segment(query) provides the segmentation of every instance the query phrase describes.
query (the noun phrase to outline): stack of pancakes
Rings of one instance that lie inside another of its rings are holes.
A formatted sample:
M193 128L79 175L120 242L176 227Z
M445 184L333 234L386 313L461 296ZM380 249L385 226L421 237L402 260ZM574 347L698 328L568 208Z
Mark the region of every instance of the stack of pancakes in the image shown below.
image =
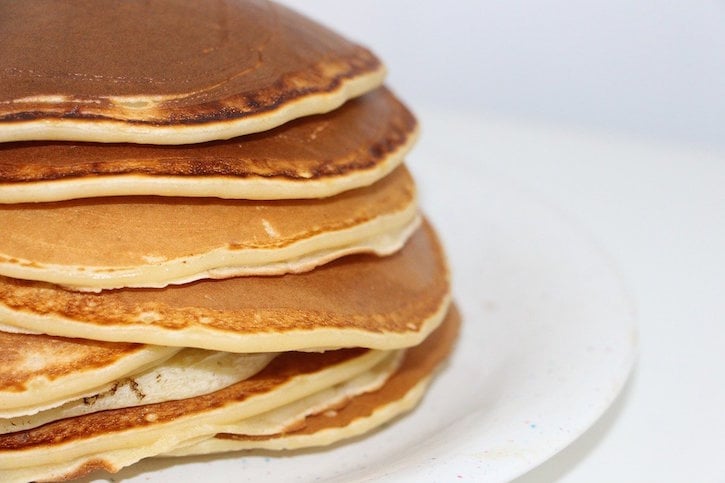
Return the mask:
M3 2L0 15L0 227L0 481L58 480L76 477L101 468L112 472L147 457L189 455L257 448L286 449L324 445L366 432L413 407L454 343L459 318L452 308L445 256L432 228L420 216L413 179L401 162L416 138L416 120L385 86L383 65L370 51L281 6L263 1L179 2L32 2Z

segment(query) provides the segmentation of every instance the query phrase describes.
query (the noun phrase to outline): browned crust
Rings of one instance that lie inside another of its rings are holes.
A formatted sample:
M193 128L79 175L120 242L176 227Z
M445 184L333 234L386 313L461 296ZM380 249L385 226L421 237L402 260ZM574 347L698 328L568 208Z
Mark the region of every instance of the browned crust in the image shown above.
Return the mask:
M103 176L136 175L149 176L174 176L191 178L224 176L238 178L271 178L301 181L338 177L353 172L369 170L380 164L410 141L418 123L411 112L386 89L382 88L352 101L331 113L299 119L267 132L227 140L191 145L165 146L122 144L106 144L59 142L21 142L0 144L0 183L20 183Z
M29 383L38 379L54 380L78 371L90 371L94 369L109 366L121 359L143 349L145 345L129 343L114 343L38 335L8 333L0 331L0 392L21 392L27 389ZM24 363L30 358L44 360L42 365Z
M70 481L89 474L94 471L100 470L104 470L110 473L113 473L119 471L117 467L102 458L95 458L83 463L69 472L49 481ZM44 482L48 480L40 480Z
M52 2L37 0L30 2L3 2L0 17L14 19L13 26L0 32L0 53L4 67L0 72L0 122L7 123L53 119L86 120L96 123L110 120L151 126L197 124L258 116L289 104L302 97L334 91L346 80L380 70L382 64L370 51L279 5L258 1L224 0L209 8L195 2L123 2L122 8L117 2ZM108 99L114 96L167 96L175 96L147 107L121 108ZM37 102L33 96L66 96L54 102Z
M332 365L342 363L365 353L364 349L348 349L321 353L303 353L291 352L280 355L261 372L249 379L209 395L182 400L107 411L54 422L41 427L15 433L0 435L0 452L17 452L45 447L50 451L57 445L163 423L182 417L218 408L273 389L295 376L317 372ZM430 376L452 351L460 329L460 314L453 306L442 325L417 347L408 350L403 363L380 390L355 397L336 410L335 417L324 413L307 417L303 426L293 434L312 434L321 430L344 426L360 418L368 417L376 410L385 405L400 399L419 382ZM116 472L116 468L101 457L93 457L61 478L69 479L80 477L98 469ZM221 434L219 438L255 440L280 437L285 435L255 437Z
M344 258L303 274L292 274L276 277L241 277L223 280L208 280L160 289L119 289L98 294L73 292L48 284L0 277L0 303L14 312L76 320L84 324L116 328L151 327L158 330L177 331L192 328L228 333L229 337L242 337L257 334L280 334L290 331L314 331L318 329L339 329L358 330L373 333L413 333L421 330L426 321L439 311L449 292L449 283L445 255L432 227L425 222L403 249L393 255L381 258L367 255L357 255Z
M20 266L30 266L41 269L50 264L86 267L94 273L111 273L117 268L150 265L146 258L149 254L169 260L200 255L214 250L279 249L318 235L342 231L403 210L413 205L415 198L414 181L405 167L401 166L375 184L323 199L260 201L138 196L89 199L47 203L0 205L0 226L15 234L11 237L0 238L0 262ZM276 230L271 234L264 226L272 226Z
M396 371L380 389L353 397L332 412L325 411L321 413L309 416L302 422L285 432L273 435L255 436L224 433L215 436L221 439L248 440L261 440L274 439L292 435L309 435L328 429L345 427L357 420L369 417L379 408L401 399L421 381L432 374L450 354L453 349L460 329L461 317L457 307L452 306L443 324L418 346L408 349L401 367Z
M296 377L306 374L312 374L362 355L367 351L363 349L345 349L320 353L287 352L277 357L260 372L246 380L210 394L187 399L105 411L52 422L40 427L22 431L0 435L0 453L46 447L50 450L57 445L90 439L99 436L167 423L180 417L203 413L245 400L251 397L269 392Z

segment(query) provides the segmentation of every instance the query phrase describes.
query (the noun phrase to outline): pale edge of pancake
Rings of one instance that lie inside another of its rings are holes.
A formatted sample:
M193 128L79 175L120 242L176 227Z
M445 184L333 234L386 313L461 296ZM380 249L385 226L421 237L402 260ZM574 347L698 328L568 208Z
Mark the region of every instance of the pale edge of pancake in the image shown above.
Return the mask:
M24 334L41 334L41 332L33 330L29 330L24 328L11 325L0 322L0 331L9 333Z
M243 431L247 434L260 434L273 435L302 422L307 416L325 411L361 394L378 390L399 367L404 357L404 350L390 352L384 359L368 370L359 374L348 380L277 408L229 425L224 428L224 432ZM39 474L44 474L46 478L53 474L57 476L79 475L85 472L84 468L90 461L103 462L102 467L113 472L128 464L121 463L134 457L135 449L123 449L102 454L94 454L79 458L72 462L31 468L35 473L27 476L37 478ZM215 440L213 434L191 438L179 444L181 449L154 456L184 456L183 451L198 450L197 442L202 445L207 441Z
M287 432L291 432L298 428L303 427L305 419L309 416L327 412L343 405L358 395L379 390L400 367L405 357L406 349L392 351L388 357L369 370L349 380L265 413L230 424L223 433L256 436L272 436ZM184 446L162 456L181 456L201 453L186 453L188 446Z
M0 452L0 477L5 481L25 481L38 479L65 478L78 472L90 463L98 462L100 467L113 472L147 457L162 454L193 441L199 441L221 432L234 422L269 411L350 379L370 369L389 356L389 351L369 351L359 356L315 373L299 376L267 393L252 396L240 402L209 410L202 414L185 415L164 423L153 423L153 415L147 415L149 426L94 437L81 441L74 441L17 452Z
M344 427L332 427L310 434L297 434L293 432L267 439L239 440L212 438L193 443L188 446L180 448L162 456L191 456L245 450L273 450L277 451L326 446L367 433L374 429L411 410L418 405L431 381L434 376L429 376L418 383L407 392L402 398L380 406L369 416L358 418Z
M178 258L131 267L87 266L68 266L53 264L43 264L13 257L8 257L12 262L0 261L0 274L13 278L53 283L72 290L94 292L109 289L130 287L139 288L159 288L209 278L215 279L256 275L276 275L305 272L343 256L359 253L374 253L380 256L392 254L400 249L421 224L422 218L417 207L417 202L415 197L408 206L396 213L380 216L370 221L345 229L313 236L277 249L238 249L220 248L198 255Z
M148 346L131 355L124 356L117 362L105 367L92 371L73 372L50 380L43 377L29 382L27 390L20 392L0 392L0 418L7 418L31 414L60 405L69 400L80 398L93 394L110 383L126 376L144 371L166 361L180 351L179 347Z
M361 95L381 85L386 75L386 69L382 65L378 70L343 80L335 91L321 92L305 96L284 104L276 109L258 114L233 120L217 121L191 125L151 125L111 120L96 121L69 119L43 119L35 121L13 122L4 124L0 132L0 142L43 140L49 140L117 143L122 142L165 145L191 144L215 140L227 139L239 136L269 130L293 119L309 115L325 113L337 108L347 100ZM122 98L116 98L117 103L123 103Z
M29 408L20 416L0 414L0 434L30 429L57 420L112 409L190 398L210 393L253 376L264 368L277 355L272 353L238 354L197 349L182 349L169 359L137 372L127 374L113 381L94 388L86 394L70 396L60 401L52 388L38 389L39 404ZM95 375L88 370L88 374L80 374L92 384ZM50 397L53 403L47 404Z
M229 176L174 176L125 174L63 179L47 181L8 183L0 183L0 203L5 204L60 201L86 198L145 195L176 197L212 197L226 199L271 200L296 199L314 199L330 197L346 191L367 186L385 177L401 164L416 143L419 131L417 126L405 142L373 167L357 170L340 175L328 176L317 179L292 179L281 177L269 177L255 176L240 178Z
M356 329L320 328L309 330L291 330L281 333L243 334L237 337L230 333L200 325L182 331L146 325L123 326L90 324L60 316L34 314L15 311L0 303L0 322L27 330L61 336L76 337L114 342L138 342L154 345L192 347L229 352L279 352L299 350L324 350L330 348L357 347L384 350L398 349L417 345L443 322L451 302L450 290L441 300L437 309L422 322L419 329L405 332L375 332Z

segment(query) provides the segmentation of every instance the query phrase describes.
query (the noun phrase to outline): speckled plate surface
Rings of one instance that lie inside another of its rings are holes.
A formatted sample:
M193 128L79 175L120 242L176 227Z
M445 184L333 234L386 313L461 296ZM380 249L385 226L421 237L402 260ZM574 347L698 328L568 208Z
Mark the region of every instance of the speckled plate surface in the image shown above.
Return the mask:
M255 453L172 460L150 460L112 477L117 482L193 481L237 482L244 481L507 481L535 467L573 441L599 417L619 393L632 367L636 351L636 333L632 303L611 261L592 239L556 208L482 170L475 157L445 158L447 168L454 164L457 169L442 169L442 157L456 140L453 130L424 145L411 165L420 182L423 202L447 246L454 275L454 295L463 315L463 331L455 353L415 412L374 433L327 449L285 453Z

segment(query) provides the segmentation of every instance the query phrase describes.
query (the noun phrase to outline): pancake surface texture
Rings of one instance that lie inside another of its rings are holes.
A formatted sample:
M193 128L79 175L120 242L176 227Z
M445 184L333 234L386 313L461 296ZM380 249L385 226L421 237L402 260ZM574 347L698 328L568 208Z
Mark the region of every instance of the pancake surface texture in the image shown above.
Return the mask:
M31 479L80 477L96 469L116 471L145 457L160 455L173 452L209 452L194 446L221 432L225 438L246 419L258 417L318 392L353 379L374 368L389 356L390 352L353 349L314 354L290 353L280 355L262 371L249 379L212 394L184 400L93 414L55 422L38 428L0 436L0 475L7 481L21 481ZM452 348L458 331L458 315L452 310L445 323L420 346L407 350L404 361L388 382L398 381L373 392L353 396L332 418L328 412L306 418L305 426L296 432L285 434L312 435L306 443L328 444L321 441L330 438L329 431L337 433L337 439L352 436L362 425L367 431L383 423L411 406L406 396L425 383ZM238 449L233 445L239 441L220 441L232 444L218 450ZM280 438L272 435L252 438L261 441ZM322 437L313 438L316 432Z
M0 418L29 414L61 404L70 399L86 396L110 382L161 363L176 353L180 348L153 346L130 343L111 343L80 339L0 332Z
M343 255L365 252L387 255L399 249L417 226L419 219L414 182L403 166L374 185L320 200L255 201L188 198L127 197L0 206L0 225L14 236L0 238L0 274L15 278L45 281L83 290L95 290L125 287L159 287L207 278L225 278L243 275L271 275L305 271Z
M255 449L276 450L287 450L326 445L363 434L410 410L421 400L434 373L452 351L460 329L460 313L453 305L443 324L420 345L406 350L401 365L379 389L363 393L342 402L332 409L309 414L301 421L295 421L295 425L282 428L276 433L256 434L248 429L258 419L264 419L262 415L240 422L239 427L229 432L218 434L214 437L173 451L170 455L179 456Z
M445 251L433 227L423 218L414 181L403 162L418 138L418 122L408 108L383 84L387 69L370 50L285 7L268 0L124 0L31 0L0 3L0 304L0 482L67 481L100 470L114 473L147 457L175 457L242 450L284 450L327 445L372 431L415 407L455 344L461 317L452 302L450 273Z
M233 352L274 352L292 350L349 347L368 347L378 349L394 349L417 344L442 321L448 306L450 289L445 255L431 227L425 223L410 239L402 250L384 258L366 255L354 255L340 259L309 272L275 277L242 277L220 280L208 280L160 289L121 289L96 293L71 292L53 285L0 277L0 322L32 331L103 340L140 342L160 345L194 347Z
M375 366L391 354L386 351L373 351L361 349L349 349L322 353L304 353L288 352L277 357L259 373L246 380L210 394L182 400L105 411L52 422L37 428L0 435L0 478L4 481L57 478L82 474L92 469L99 468L115 471L142 458L167 452L192 440L208 438L237 421L269 411L353 378Z
M0 434L8 433L40 426L53 421L102 411L189 398L206 394L222 389L252 376L261 370L274 358L275 354L264 353L252 354L241 354L210 351L199 349L182 349L168 359L153 364L149 369L124 373L111 383L99 386L79 397L78 393L61 405L40 411L34 414L0 419ZM92 371L85 367L81 370L75 369L78 376L95 376ZM52 388L45 388L45 394L58 399Z
M304 199L324 197L374 183L398 166L415 141L417 132L417 120L388 90L382 88L350 101L340 108L327 114L307 117L293 121L270 131L227 140L190 145L168 146L58 142L21 142L0 144L0 203L52 201L103 196L148 195L234 198L239 199Z
M381 85L385 68L373 54L312 21L272 2L248 0L221 0L210 5L192 0L178 1L81 1L32 0L0 3L0 56L4 60L0 76L0 141L55 140L181 144L229 138L267 130L297 117L330 111L347 100Z

